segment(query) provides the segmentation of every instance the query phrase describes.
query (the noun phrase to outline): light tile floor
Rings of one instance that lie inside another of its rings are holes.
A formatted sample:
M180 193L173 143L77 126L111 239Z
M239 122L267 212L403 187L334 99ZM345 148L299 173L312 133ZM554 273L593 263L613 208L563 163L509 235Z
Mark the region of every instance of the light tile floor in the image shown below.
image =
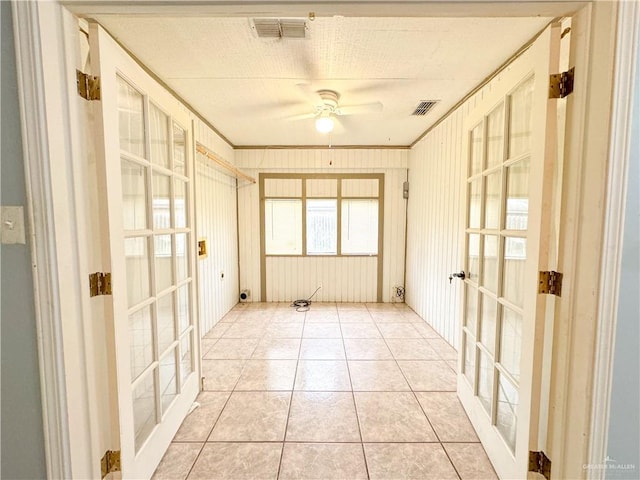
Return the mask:
M154 479L205 479L209 480L284 479L354 480L359 479L438 479L484 480L497 478L475 433L456 396L455 350L405 304L312 304L309 312L297 312L287 304L254 303L237 305L206 335L202 345L204 390L197 399L201 405L186 418L154 475Z

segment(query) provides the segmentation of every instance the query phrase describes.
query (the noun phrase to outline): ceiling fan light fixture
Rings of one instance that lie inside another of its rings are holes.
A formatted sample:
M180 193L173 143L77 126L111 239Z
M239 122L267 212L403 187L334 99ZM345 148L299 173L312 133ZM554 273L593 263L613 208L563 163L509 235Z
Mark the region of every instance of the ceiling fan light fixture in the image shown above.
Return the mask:
M324 134L329 133L333 130L334 126L334 122L333 118L329 115L324 115L324 114L317 118L315 122L316 130L320 133Z

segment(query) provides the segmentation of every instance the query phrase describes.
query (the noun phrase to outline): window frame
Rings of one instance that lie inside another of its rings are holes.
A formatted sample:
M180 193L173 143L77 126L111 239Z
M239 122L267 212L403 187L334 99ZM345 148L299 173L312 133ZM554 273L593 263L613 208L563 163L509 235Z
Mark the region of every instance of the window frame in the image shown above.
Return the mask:
M381 263L383 248L384 216L384 173L353 173L331 174L259 173L260 220L260 238L262 266L264 271L266 257L311 257L316 258L321 257L325 258L356 257L377 257ZM284 199L290 200L295 199L302 200L302 253L278 254L266 254L265 223L266 219L265 212L265 204L267 199L271 200ZM378 250L376 254L342 254L342 200L378 200ZM337 254L307 254L307 199L314 200L337 200L337 229L336 234ZM274 179L301 180L301 194L297 196L265 196L265 183L266 179ZM342 196L342 183L344 179L357 180L378 180L378 196ZM307 196L306 181L317 179L335 180L337 184L337 191L336 196Z

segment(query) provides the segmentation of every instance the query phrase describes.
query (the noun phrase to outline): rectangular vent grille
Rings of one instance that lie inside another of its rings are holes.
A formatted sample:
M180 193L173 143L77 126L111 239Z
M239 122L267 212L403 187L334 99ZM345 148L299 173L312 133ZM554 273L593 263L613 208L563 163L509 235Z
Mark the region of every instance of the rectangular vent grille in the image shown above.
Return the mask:
M423 116L430 112L433 108L440 100L422 100L418 105L411 115L416 116Z
M283 20L271 18L258 18L253 20L254 26L258 37L263 38L306 38L306 24L305 20L291 19L285 19Z

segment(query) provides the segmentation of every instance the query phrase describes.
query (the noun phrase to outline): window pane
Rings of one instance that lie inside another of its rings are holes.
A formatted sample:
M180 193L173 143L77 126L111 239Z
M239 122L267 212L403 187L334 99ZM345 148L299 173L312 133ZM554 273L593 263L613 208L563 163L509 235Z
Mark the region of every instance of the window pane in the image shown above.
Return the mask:
M464 371L463 373L473 388L475 381L475 340L472 336L465 334L467 332L463 333L464 343L464 361L463 365Z
M302 201L298 199L265 199L265 254L289 254L298 255L302 254Z
M481 180L479 179L470 183L468 187L469 191L469 221L468 228L480 228L481 206Z
M511 95L509 125L509 157L512 158L522 153L529 151L531 147L532 102L534 82L533 76L523 84Z
M505 239L504 262L503 287L503 297L517 306L523 306L524 294L524 272L526 261L526 244L527 240L524 238L508 237Z
M152 103L150 103L150 139L151 153L150 157L152 162L166 168L169 168L169 120L168 116Z
M378 200L360 200L346 199L342 201L342 220L341 234L342 238L341 249L342 254L367 254L376 255L378 252Z
M192 332L189 332L181 339L180 344L181 382L181 388L185 384L188 377L193 372L192 349Z
M149 275L149 260L147 242L147 237L126 238L124 246L127 276L127 284L128 304L129 308L146 299L150 296Z
M185 168L186 148L186 135L185 130L181 128L178 124L174 123L173 126L173 150L174 154L173 159L173 168L176 173L184 175L186 174Z
M478 274L479 270L480 240L480 234L469 234L468 237L468 255L467 266L468 278L471 282L478 283L479 278Z
M189 267L188 263L189 259L189 235L185 233L179 233L175 235L176 249L176 283L180 282L189 276Z
M471 149L470 154L470 171L469 175L472 176L478 174L482 169L483 124L481 123L470 132Z
M173 262L172 255L171 235L158 235L154 237L155 253L155 266L156 294L171 286L173 282Z
M482 285L493 293L496 293L498 281L498 256L499 236L487 235L484 238L483 274L482 277Z
M175 228L186 228L186 183L180 180L176 179L174 183L174 208Z
M178 392L177 383L177 370L176 365L177 351L177 347L160 360L159 367L160 384L161 406L161 410L163 415L177 396Z
M496 426L504 439L512 451L515 451L517 424L517 409L519 401L519 393L517 388L503 375L499 375L498 393L498 397L496 417Z
M307 254L311 255L316 254L337 254L337 200L329 199L325 200L307 200Z
M171 228L170 195L170 177L163 174L153 173L153 227L156 229L167 229Z
M158 352L161 356L167 348L176 338L175 331L173 294L171 293L159 299L156 304L157 320L158 348Z
M178 289L177 294L178 315L178 319L179 331L181 335L191 324L190 316L189 295L189 285L185 285Z
M522 316L503 306L502 313L501 328L500 351L500 363L515 379L519 381L520 375L520 363L522 339Z
M472 286L465 284L466 296L465 294L466 312L464 322L465 325L473 335L476 335L477 313L478 309L477 307L478 293L476 289Z
M480 350L478 350L479 359L478 384L478 397L482 405L488 414L491 415L493 392L493 382L494 368L492 359L486 354Z
M155 390L155 369L147 374L138 384L133 390L133 406L135 438L135 449L137 453L155 426L157 416Z
M117 80L118 86L118 106L119 128L120 149L144 158L143 112L143 96L122 79L118 76Z
M507 170L507 187L505 228L512 230L527 230L528 218L529 169L530 163L528 158L510 166Z
M131 380L134 380L153 360L153 348L151 307L148 306L129 316L130 348Z
M486 295L482 295L482 313L480 329L480 341L490 353L494 353L495 338L497 310L497 301Z
M503 163L504 139L504 110L502 102L499 106L490 113L487 119L487 168Z
M138 230L145 229L147 225L146 198L147 200L146 169L137 164L122 159L121 168L123 207L123 228L126 230Z
M498 229L499 227L500 204L501 192L501 174L499 172L486 176L485 191L485 220L484 227L487 229Z

